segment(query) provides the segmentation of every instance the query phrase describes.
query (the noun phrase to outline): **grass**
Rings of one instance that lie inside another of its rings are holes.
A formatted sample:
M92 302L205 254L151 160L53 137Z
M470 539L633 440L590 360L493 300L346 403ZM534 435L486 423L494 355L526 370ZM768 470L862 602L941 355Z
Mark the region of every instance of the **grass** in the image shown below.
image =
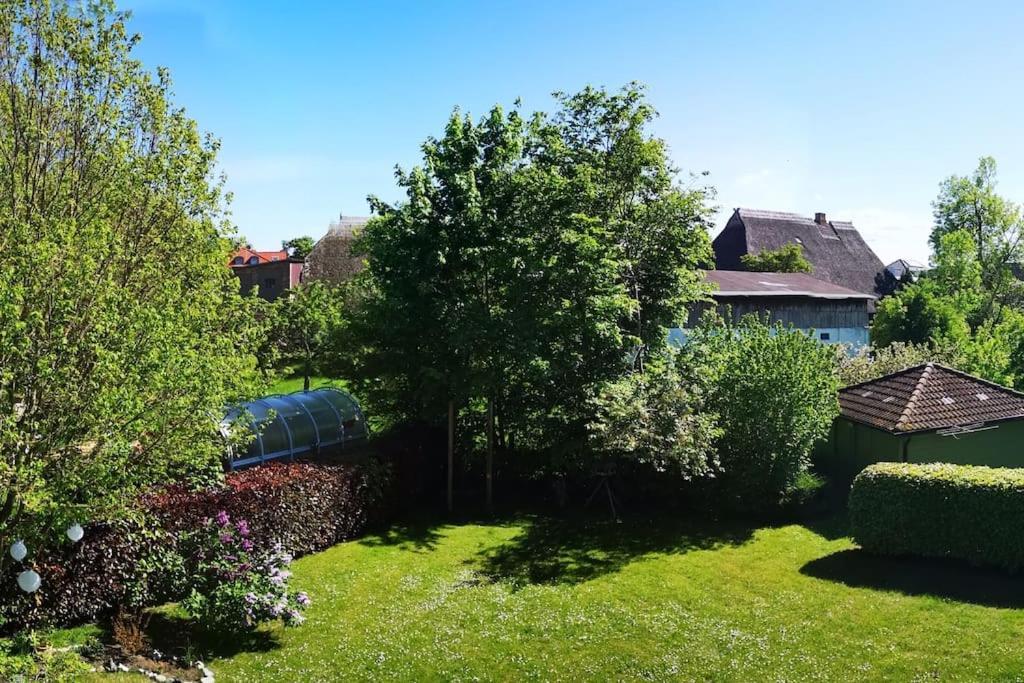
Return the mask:
M268 386L268 394L284 394L291 393L303 390L304 384L304 379L302 375L287 375L276 379ZM340 380L333 379L319 376L310 377L310 388L314 389L322 387L332 387L345 388L344 383Z
M526 517L488 523L421 525L344 544L295 562L295 586L310 592L314 602L303 627L267 629L248 642L191 643L193 648L206 649L219 681L410 680L988 680L1019 680L1024 667L1024 585L1017 579L953 564L879 559L854 550L840 519L818 524L754 528L728 524L695 527L679 520L628 520L623 523ZM188 629L168 615L161 628L181 639Z

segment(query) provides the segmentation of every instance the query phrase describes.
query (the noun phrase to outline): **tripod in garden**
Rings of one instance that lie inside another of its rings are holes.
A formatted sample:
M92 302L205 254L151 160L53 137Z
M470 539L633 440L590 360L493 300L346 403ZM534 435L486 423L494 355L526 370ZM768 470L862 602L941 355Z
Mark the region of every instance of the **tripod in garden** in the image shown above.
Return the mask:
M584 508L588 507L593 499L600 493L602 489L606 492L613 520L617 522L622 522L617 513L616 498L610 481L615 473L611 468L597 472L598 480L597 484L586 500Z

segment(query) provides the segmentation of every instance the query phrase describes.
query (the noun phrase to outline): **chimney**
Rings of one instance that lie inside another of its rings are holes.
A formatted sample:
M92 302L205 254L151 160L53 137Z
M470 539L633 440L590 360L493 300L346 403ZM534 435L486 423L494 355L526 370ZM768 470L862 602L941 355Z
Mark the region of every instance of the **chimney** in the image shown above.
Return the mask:
M815 215L815 223L823 226L828 224L826 217L826 213L822 212L816 212Z

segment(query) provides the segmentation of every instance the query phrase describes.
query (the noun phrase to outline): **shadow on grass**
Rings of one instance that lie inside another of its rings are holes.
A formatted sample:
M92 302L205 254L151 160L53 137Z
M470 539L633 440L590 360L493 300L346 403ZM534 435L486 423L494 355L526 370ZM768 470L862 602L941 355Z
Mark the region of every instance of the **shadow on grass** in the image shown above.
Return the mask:
M441 537L438 523L420 522L407 524L394 524L386 529L364 537L358 540L359 544L372 547L380 547L391 546L421 552L434 550Z
M515 586L534 584L576 584L618 571L635 560L651 556L676 554L696 550L743 544L751 538L756 526L737 524L705 522L699 525L672 518L632 518L620 523L604 519L534 517L528 521L523 532L502 546L482 552L476 559L469 561L491 580L507 582Z
M836 582L853 587L900 592L912 596L930 596L979 605L1006 608L1024 608L1024 580L993 570L975 568L959 562L933 559L884 557L871 554L859 549L846 549L807 563L800 570L804 575Z
M260 630L249 633L227 635L207 631L198 627L193 621L169 608L159 608L151 612L150 618L145 630L147 640L152 647L162 652L184 658L189 661L219 658L228 658L243 652L267 652L281 647L276 633ZM107 642L112 642L110 624L105 624Z
M836 540L850 536L848 516L844 512L835 514L823 516L818 516L798 521L797 523L810 531L827 540Z

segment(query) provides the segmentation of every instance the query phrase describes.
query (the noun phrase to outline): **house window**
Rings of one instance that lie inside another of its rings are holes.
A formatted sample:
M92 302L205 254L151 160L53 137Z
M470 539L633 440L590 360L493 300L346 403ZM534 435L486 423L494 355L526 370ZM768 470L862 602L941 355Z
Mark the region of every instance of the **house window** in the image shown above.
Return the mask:
M830 339L830 333L826 332L819 333L819 337L821 341L829 341Z
M251 265L255 265L259 263L259 258L256 256L251 256L247 262Z
M235 256L232 262L235 265L240 265L244 263L244 260L242 256Z
M263 285L265 289L268 289L276 287L276 278L266 278Z

